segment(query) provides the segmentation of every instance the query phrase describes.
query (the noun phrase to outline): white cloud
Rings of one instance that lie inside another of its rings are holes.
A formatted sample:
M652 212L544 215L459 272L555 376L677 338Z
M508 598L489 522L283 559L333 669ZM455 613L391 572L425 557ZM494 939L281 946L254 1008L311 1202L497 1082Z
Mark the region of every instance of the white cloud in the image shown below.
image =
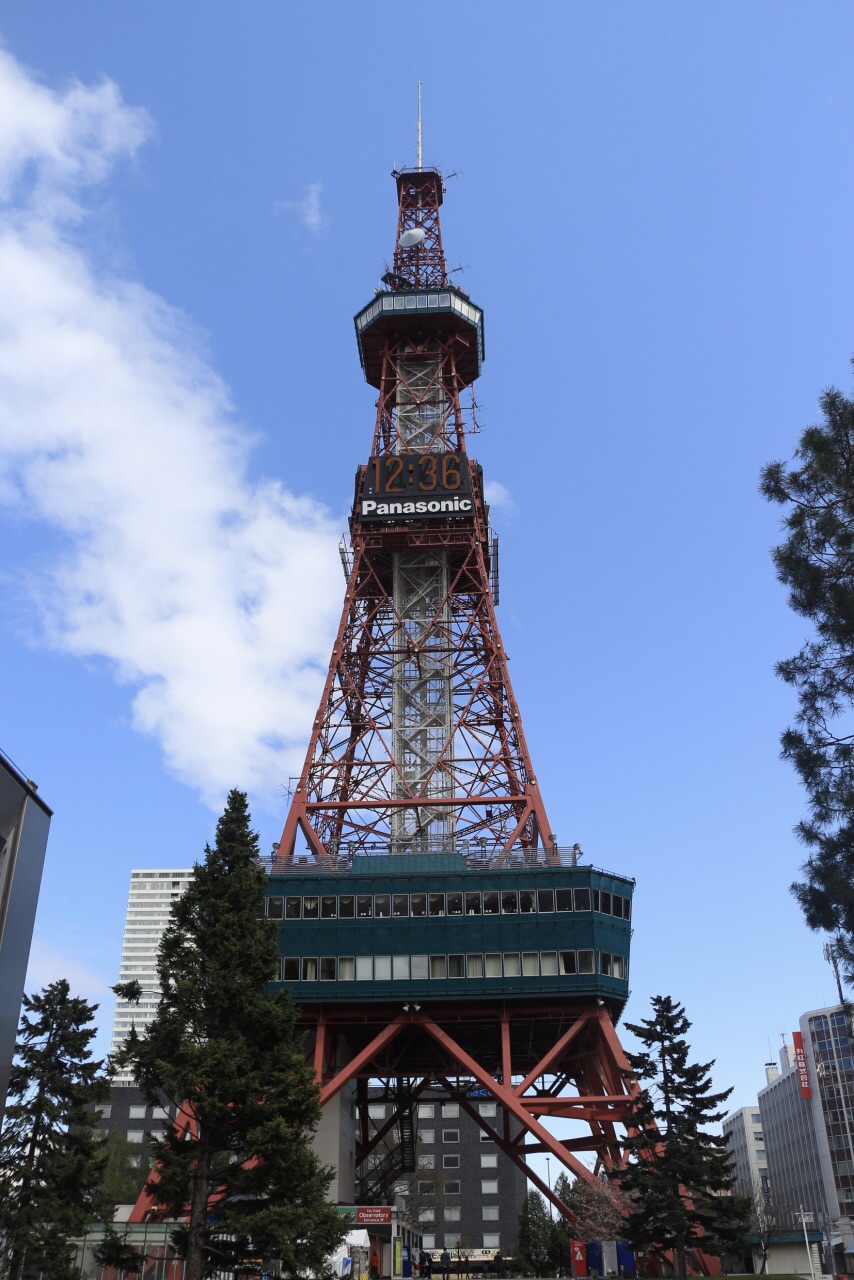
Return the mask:
M494 480L487 480L484 486L484 496L487 503L492 507L509 515L513 514L516 510L516 504L510 492L501 482Z
M253 484L246 475L246 433L236 420L226 386L199 356L189 324L161 299L139 285L102 272L72 238L81 184L103 181L117 158L132 155L149 131L145 113L127 107L112 84L53 92L27 74L0 49L0 495L19 517L47 524L62 535L61 561L37 576L43 632L58 649L108 660L118 679L134 687L132 717L135 728L158 739L170 769L216 808L229 785L269 790L300 767L305 732L313 719L341 596L337 523L311 498L295 496L275 480Z
M305 194L301 199L293 201L282 201L275 207L279 210L296 214L303 226L315 235L319 235L325 230L328 221L321 208L322 182L318 180L310 183Z

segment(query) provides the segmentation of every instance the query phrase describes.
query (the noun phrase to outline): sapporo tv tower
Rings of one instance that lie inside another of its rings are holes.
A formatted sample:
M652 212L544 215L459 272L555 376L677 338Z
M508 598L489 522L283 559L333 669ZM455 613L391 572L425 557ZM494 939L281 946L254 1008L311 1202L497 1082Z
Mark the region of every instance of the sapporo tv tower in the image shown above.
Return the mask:
M339 1168L339 1198L371 1204L388 1200L395 1178L416 1166L417 1098L426 1087L439 1085L564 1214L572 1215L526 1161L536 1151L556 1157L572 1174L591 1179L583 1152L609 1168L621 1159L617 1125L625 1126L632 1093L614 1023L627 1000L632 880L579 864L575 851L558 847L527 748L496 619L496 557L480 465L469 456L461 395L479 377L484 356L483 312L448 277L441 235L442 175L420 161L415 168L394 173L399 205L393 265L373 299L354 317L359 353L367 382L379 392L370 455L356 472L346 596L322 697L267 886L266 914L280 921L281 980L291 988L312 1047L327 1129L345 1131L356 1109L355 1172ZM377 1130L368 1123L368 1081L382 1081L393 1117ZM579 1121L577 1135L561 1141L542 1124L547 1116ZM474 1098L496 1100L498 1122L482 1117Z

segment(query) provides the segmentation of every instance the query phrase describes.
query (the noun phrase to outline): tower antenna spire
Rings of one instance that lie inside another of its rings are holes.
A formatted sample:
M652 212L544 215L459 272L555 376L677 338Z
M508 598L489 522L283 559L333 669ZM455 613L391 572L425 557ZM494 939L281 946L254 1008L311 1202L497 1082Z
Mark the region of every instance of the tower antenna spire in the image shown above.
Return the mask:
M422 110L421 95L422 83L420 80L417 85L417 120L416 143L416 169L421 170L423 166L422 163L423 156L422 151Z

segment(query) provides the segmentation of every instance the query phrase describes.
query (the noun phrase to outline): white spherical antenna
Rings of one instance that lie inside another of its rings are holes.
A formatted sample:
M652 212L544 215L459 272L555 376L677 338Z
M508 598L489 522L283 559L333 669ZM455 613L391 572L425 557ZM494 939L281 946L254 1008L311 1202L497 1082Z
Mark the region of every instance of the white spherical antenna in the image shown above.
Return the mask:
M424 229L420 227L416 227L406 231L400 236L399 243L399 247L404 249L418 246L424 241L426 233Z

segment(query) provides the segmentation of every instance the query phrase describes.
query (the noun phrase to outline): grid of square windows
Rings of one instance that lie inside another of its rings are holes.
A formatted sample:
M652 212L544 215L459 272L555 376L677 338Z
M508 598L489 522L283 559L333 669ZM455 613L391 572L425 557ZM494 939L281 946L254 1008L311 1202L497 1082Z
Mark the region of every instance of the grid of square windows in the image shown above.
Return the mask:
M622 981L628 981L628 957L581 948L576 950L424 955L393 955L324 957L286 956L281 959L281 980L287 982L351 982L403 980L451 980L468 978L493 979L504 977L534 978L599 974Z
M592 888L531 889L472 890L403 894L273 895L266 898L264 908L267 918L291 920L422 918L434 917L545 914L565 912L594 912L626 920L631 919L631 898L625 895Z

